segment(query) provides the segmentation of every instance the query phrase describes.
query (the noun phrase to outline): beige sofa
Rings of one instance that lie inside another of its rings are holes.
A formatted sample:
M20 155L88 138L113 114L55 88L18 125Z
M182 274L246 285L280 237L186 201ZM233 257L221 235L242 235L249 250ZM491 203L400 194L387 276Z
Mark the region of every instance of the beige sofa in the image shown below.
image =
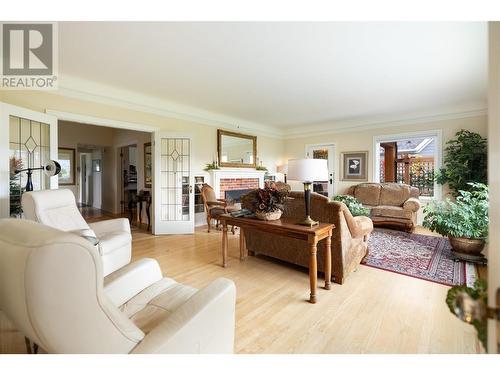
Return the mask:
M417 217L417 213L420 208L419 193L419 189L405 184L391 183L362 183L362 184L351 186L348 191L348 195L355 197L364 207L369 208L371 212L371 216L374 226L379 226L392 227L405 230L411 232L415 228Z
M335 228L332 237L332 278L335 283L342 284L349 273L355 270L367 253L367 243L369 236L373 229L373 224L369 218L363 216L353 217L344 203L331 201L326 197L312 192L311 199L311 217L316 220L335 224ZM299 240L253 230L246 230L245 235L247 248L250 254L257 253L278 259L304 267L309 267L309 254L304 241ZM304 204L304 192L290 192L289 197L282 217L291 217L299 220L304 218L305 211ZM323 256L324 240L318 244L318 271L323 272ZM243 198L241 206L248 208L245 203Z

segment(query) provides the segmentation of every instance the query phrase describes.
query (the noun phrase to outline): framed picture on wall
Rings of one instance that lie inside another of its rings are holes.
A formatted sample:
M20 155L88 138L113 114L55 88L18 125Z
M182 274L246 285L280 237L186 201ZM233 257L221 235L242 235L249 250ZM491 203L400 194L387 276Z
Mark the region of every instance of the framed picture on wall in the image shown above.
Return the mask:
M59 185L75 185L75 169L76 171L75 162L75 149L71 148L58 148L58 161L61 166L61 170L59 174Z
M368 162L368 151L361 151L357 152L342 152L342 181L368 181L368 174L367 170Z

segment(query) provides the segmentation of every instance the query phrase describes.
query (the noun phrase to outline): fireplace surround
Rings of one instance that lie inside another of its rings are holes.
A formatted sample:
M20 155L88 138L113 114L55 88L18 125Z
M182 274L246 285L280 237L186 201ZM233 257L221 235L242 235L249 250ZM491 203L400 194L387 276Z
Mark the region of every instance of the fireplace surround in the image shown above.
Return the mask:
M263 188L264 184L264 171L258 171L254 169L238 168L222 168L224 169L214 170L211 171L212 182L212 186L217 197L224 199L225 197L225 191L232 190L242 190L258 188Z

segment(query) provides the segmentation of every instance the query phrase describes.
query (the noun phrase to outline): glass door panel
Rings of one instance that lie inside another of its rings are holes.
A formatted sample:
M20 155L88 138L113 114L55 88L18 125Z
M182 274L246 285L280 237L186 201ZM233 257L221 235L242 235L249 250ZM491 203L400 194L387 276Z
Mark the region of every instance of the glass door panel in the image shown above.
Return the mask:
M57 119L52 116L3 103L0 104L0 217L17 216L21 215L20 203L27 181L27 176L26 172L15 174L15 169L34 168L46 165L52 159L57 159ZM58 187L57 177L48 178L42 170L37 170L32 173L33 190L40 190Z
M154 229L155 234L194 233L194 204L192 184L191 165L191 139L188 137L170 137L161 133L155 135L155 154L155 176L159 176L155 184L155 189L160 193L155 195L160 198L155 201L155 209L156 214Z

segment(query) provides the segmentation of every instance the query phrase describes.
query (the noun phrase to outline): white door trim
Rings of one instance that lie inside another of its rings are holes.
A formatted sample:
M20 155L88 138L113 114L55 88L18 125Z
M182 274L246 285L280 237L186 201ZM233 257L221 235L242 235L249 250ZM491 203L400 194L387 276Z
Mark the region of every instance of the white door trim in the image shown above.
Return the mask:
M0 102L0 217L10 217L10 199L9 178L10 174L9 155L9 116L14 116L28 119L47 124L49 125L50 160L58 160L58 140L57 119L55 116L9 104ZM58 177L54 176L50 178L50 189L58 189Z
M45 112L48 114L55 116L59 120L68 121L86 124L90 125L116 128L128 130L132 130L146 132L152 132L157 131L161 128L139 123L135 123L98 117L59 111L47 109Z

